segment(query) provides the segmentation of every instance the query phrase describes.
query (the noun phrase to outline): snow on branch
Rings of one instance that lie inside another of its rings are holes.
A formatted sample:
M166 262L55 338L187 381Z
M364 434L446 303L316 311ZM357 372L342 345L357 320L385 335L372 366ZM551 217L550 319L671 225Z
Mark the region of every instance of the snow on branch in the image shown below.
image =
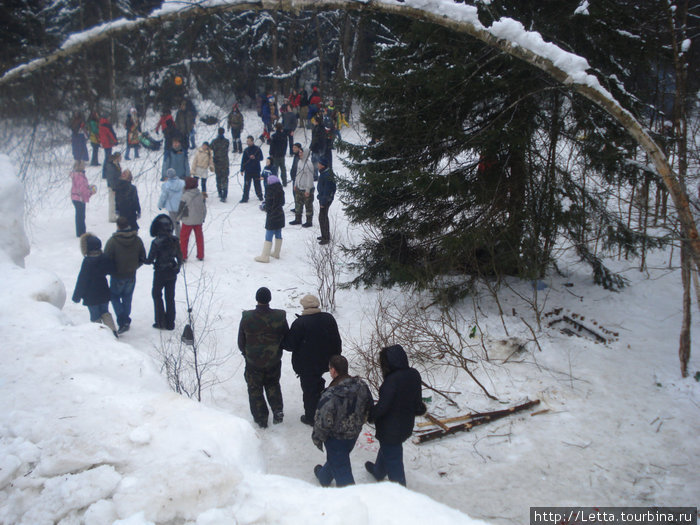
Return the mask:
M280 80L290 78L298 74L305 69L311 65L319 62L320 61L319 57L315 57L301 64L297 67L286 73L272 73L264 75L260 75L261 78L267 78L276 79Z

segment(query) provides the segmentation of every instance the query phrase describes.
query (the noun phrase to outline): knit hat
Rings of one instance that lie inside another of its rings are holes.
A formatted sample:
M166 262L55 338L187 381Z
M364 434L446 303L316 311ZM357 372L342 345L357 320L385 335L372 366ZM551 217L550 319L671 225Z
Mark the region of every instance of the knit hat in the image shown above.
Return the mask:
M270 185L275 184L279 184L280 182L279 178L275 175L269 175L267 178L267 184Z
M318 160L318 164L320 164L326 167L330 166L330 161L328 157L329 156L323 155Z
M265 287L260 287L257 291L255 296L256 300L259 304L269 304L271 300L271 293L269 289Z
M168 168L166 171L166 175L168 179L174 179L178 176L176 174L176 170L173 168Z
M197 188L197 179L193 177L187 177L185 180L185 189L192 189Z
M317 308L320 306L320 302L318 298L310 294L306 294L300 301L300 303L304 309Z

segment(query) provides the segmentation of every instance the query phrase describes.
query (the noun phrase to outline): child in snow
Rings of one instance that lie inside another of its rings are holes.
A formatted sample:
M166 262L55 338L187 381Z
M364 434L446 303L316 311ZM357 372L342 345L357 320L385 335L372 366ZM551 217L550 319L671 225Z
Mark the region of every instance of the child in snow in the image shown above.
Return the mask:
M88 309L91 322L101 322L111 329L114 335L118 337L117 330L113 317L109 311L110 291L106 276L114 271L113 261L102 252L102 244L99 238L90 233L84 233L80 239L81 252L84 256L72 298L73 302L78 303L82 299L83 303Z
M76 237L81 237L86 231L85 217L86 215L86 204L94 193L94 188L89 185L85 172L85 161L80 160L75 162L73 169L70 175L72 180L71 197L75 210Z

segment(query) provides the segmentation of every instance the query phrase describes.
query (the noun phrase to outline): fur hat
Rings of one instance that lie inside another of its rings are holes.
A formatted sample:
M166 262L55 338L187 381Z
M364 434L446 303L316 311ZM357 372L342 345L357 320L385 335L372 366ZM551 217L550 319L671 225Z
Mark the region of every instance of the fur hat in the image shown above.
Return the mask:
M91 233L87 232L80 237L80 246L82 255L86 256L90 254L90 252L101 251L102 244L100 239Z
M260 304L269 304L271 300L271 294L270 290L266 287L262 287L257 290L255 297L256 301Z
M320 307L320 303L319 299L315 296L310 294L306 294L300 301L300 303L304 309L316 308Z

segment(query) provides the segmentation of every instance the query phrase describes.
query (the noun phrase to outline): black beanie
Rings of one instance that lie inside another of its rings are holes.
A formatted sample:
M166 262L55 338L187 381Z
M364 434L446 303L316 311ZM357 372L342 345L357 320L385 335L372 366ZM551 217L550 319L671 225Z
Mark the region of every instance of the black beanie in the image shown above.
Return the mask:
M271 300L271 293L269 289L265 287L260 287L257 291L255 296L256 300L259 304L269 304Z

